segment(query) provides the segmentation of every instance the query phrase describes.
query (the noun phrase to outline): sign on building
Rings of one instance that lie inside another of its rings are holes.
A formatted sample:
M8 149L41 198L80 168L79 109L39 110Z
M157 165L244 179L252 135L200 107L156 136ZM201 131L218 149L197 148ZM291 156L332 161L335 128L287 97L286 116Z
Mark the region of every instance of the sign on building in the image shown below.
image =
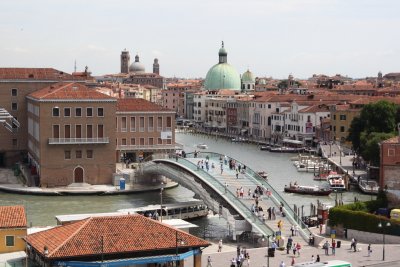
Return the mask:
M168 139L172 139L172 131L162 131L161 134L161 139L164 140Z

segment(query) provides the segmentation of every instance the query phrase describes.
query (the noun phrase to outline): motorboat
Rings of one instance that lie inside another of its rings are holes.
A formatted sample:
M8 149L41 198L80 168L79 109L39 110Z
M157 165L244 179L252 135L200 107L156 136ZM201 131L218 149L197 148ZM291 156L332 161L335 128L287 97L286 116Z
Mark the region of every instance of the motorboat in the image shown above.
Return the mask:
M256 173L258 174L258 175L265 179L269 178L268 177L268 173L264 172L266 171L261 171Z
M332 190L328 188L324 188L317 186L303 186L295 184L296 185L293 185L285 186L284 191L288 193L292 193L303 194L321 196L325 196L329 195L332 191Z
M269 151L271 148L271 146L267 145L262 145L264 146L260 146L260 150L267 151Z
M202 149L207 149L208 147L206 144L202 143L200 144L199 145L198 143L197 148Z
M359 184L358 185L361 191L366 194L378 194L379 190L379 187L376 181L370 180L360 180Z
M332 190L341 191L345 191L346 189L346 185L344 180L342 176L343 175L337 174L331 174L333 175L329 175L327 178L329 185Z
M321 174L315 175L313 179L317 181L328 181L328 177L336 175L338 175L337 172L331 171L329 173L323 172L319 173Z
M270 152L283 153L300 153L304 151L304 147L289 147L281 146L283 147L270 148Z

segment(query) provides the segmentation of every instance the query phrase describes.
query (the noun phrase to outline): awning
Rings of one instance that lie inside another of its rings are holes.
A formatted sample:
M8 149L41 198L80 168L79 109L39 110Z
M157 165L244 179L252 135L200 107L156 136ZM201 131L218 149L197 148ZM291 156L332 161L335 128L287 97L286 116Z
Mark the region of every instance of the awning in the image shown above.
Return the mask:
M169 255L155 256L134 258L130 258L117 260L97 261L88 262L84 261L57 261L53 264L57 266L80 267L99 267L103 266L112 267L118 267L134 265L154 263L162 263L182 260L191 256L196 255L200 253L200 249L195 249L182 254L175 255Z
M244 133L248 132L248 129L243 129L242 128L241 133Z

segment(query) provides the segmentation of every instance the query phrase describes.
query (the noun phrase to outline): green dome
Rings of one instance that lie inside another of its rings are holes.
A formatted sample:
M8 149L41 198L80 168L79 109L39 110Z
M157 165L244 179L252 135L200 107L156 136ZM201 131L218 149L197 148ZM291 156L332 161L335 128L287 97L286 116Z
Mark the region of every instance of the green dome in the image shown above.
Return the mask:
M247 71L243 73L242 78L242 82L245 83L255 83L255 78L253 74L253 73L248 70Z
M222 56L227 56L227 52L225 48L223 47L222 46L219 50L219 55Z
M208 72L206 76L204 85L205 89L210 90L229 89L240 90L241 84L240 77L238 73L232 66L227 63L220 63L213 66Z

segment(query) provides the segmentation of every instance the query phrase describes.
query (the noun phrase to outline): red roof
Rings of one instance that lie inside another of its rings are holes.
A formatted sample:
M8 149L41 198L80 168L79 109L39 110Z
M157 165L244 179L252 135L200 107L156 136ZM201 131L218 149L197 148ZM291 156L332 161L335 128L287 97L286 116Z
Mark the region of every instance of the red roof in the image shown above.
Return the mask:
M400 144L400 137L398 136L394 137L393 137L389 139L382 141L382 143L389 144Z
M172 111L161 106L141 98L123 98L117 100L117 112L130 112L151 111Z
M105 254L128 253L172 249L176 247L177 238L184 241L184 245L180 245L180 247L205 247L211 244L204 240L154 220L150 219L138 214L128 215L108 217L92 217L87 219L28 235L27 241L34 249L43 254L45 245L48 249L48 258L62 258L93 255L99 255L101 251Z
M116 99L114 98L96 91L95 89L91 89L82 84L78 83L69 83L61 82L56 84L49 86L34 92L29 95L30 96L37 99L74 99L78 100L83 99Z
M27 223L25 213L24 207L22 206L0 206L0 228L14 228L27 227Z
M57 70L52 68L0 68L0 79L19 80L81 80L80 78L76 77L62 71Z

